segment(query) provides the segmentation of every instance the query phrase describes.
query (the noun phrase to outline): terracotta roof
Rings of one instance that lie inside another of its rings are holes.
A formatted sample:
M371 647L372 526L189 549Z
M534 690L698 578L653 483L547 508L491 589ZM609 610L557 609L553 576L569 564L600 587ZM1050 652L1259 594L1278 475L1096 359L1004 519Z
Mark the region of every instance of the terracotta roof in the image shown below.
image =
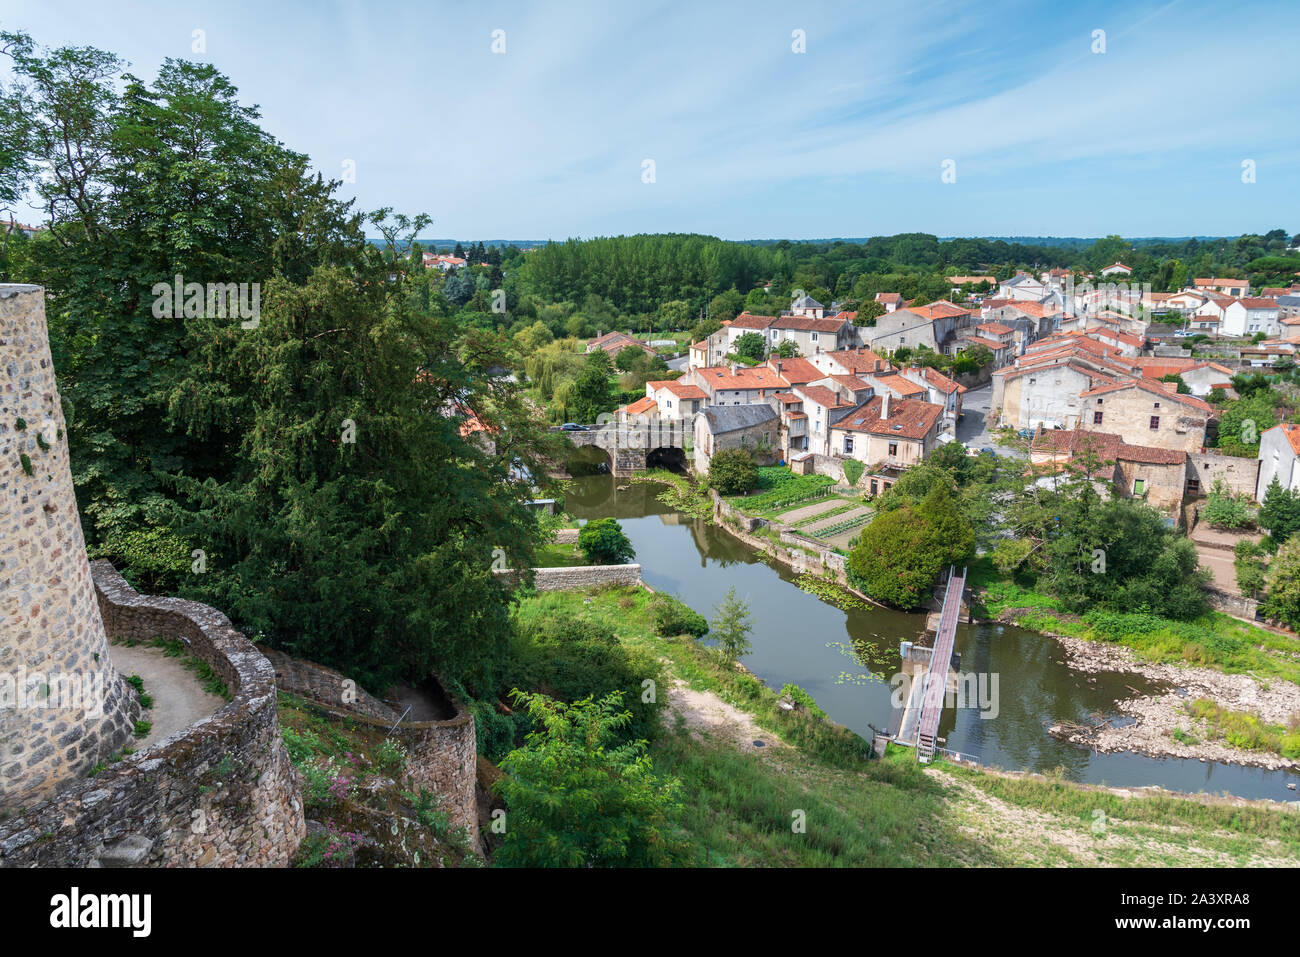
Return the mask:
M809 360L800 357L785 359L772 356L768 358L767 366L775 370L779 362L781 377L791 384L801 384L822 378L826 375L815 367Z
M928 366L923 368L925 377L929 383L949 395L955 392L964 394L968 389L936 370Z
M690 399L707 399L708 395L698 386L682 383L676 380L647 381L647 386L655 390L666 389L679 398Z
M874 380L882 386L900 394L905 397L925 394L926 390L924 388L896 373L874 375Z
M825 353L825 357L833 360L853 374L869 373L885 367L884 359L869 349L862 348L851 350L843 350Z
M884 397L878 395L857 408L831 428L864 432L875 435L905 438L915 440L922 439L932 431L943 412L943 407L927 402L912 399L890 400L889 417L883 420L880 415Z
M875 301L885 304L892 303L897 303L901 304L903 301L901 294L892 292L877 292L874 297Z
M1265 431L1265 433L1279 429L1281 429L1284 435L1287 439L1294 453L1300 456L1300 425L1294 424L1281 424Z
M639 415L653 410L657 410L657 401L652 397L648 396L622 407L621 411L629 415Z
M817 318L799 315L783 315L770 323L770 328L798 331L808 331L831 334L836 333L843 327L845 320L832 318Z
M775 398L784 405L796 404L801 404L802 400L801 398L791 393L776 393L771 398Z
M1082 393L1083 398L1107 394L1127 389L1134 388L1188 405L1210 414L1214 410L1208 403L1189 395L1165 391L1160 384L1150 379L1136 379L1130 378L1117 381Z
M805 385L797 387L797 394L825 408L832 409L840 408L852 405L852 403L842 400L837 394L827 387Z
M869 384L856 376L850 375L834 374L827 377L853 391L859 391L871 388Z
M1129 461L1147 464L1179 465L1186 462L1186 452L1125 443L1120 435L1082 430L1045 430L1031 440L1031 450L1052 453L1067 453L1072 457L1087 448L1091 448L1102 460L1119 461Z
M1244 297L1234 300L1248 309L1276 309L1278 304L1275 300L1267 298L1251 297Z
M958 317L970 314L970 310L958 306L946 300L938 300L927 305L909 307L909 311L929 319Z
M977 336L971 336L965 341L970 344L985 347L995 352L1008 348L1006 344L999 341Z
M780 389L788 388L790 383L770 368L763 366L757 366L750 368L740 368L734 373L727 367L707 367L696 369L693 374L694 379L709 388L727 390Z
M1046 316L1055 315L1063 310L1058 306L1024 300L1017 301L1013 300L1003 304L1036 318L1042 318Z
M743 312L730 323L732 328L760 330L765 330L775 321L777 317L755 315L748 312Z
M1013 328L996 321L977 325L975 328L980 331L997 336L1009 334L1015 331Z

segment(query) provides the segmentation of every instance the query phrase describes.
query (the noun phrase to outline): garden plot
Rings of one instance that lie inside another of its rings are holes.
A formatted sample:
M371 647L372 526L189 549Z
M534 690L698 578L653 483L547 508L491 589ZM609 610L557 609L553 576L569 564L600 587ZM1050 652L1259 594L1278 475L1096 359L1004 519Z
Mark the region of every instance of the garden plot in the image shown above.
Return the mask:
M837 497L828 497L807 505L803 505L778 515L777 520L788 526L820 514L845 505L845 500Z
M859 506L846 512L842 512L800 528L801 533L814 537L823 538L836 535L851 528L858 529L867 521L872 513L872 509L866 506Z

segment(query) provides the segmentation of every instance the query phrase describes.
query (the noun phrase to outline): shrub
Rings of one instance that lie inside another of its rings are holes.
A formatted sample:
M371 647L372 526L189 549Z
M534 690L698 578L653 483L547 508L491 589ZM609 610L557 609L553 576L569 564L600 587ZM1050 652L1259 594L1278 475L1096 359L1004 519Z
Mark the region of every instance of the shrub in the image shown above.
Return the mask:
M710 460L708 474L709 484L722 495L733 495L747 492L756 487L758 479L756 463L752 455L746 449L735 448L718 451Z
M579 534L579 547L591 564L621 564L629 562L635 557L634 549L618 521L612 518L589 520L582 528Z
M851 486L856 486L863 473L865 467L863 463L855 459L849 459L844 464L843 469L846 483Z
M709 630L708 622L704 617L676 598L660 594L652 602L650 608L653 627L656 634L665 637L671 637L679 635L690 635L695 638L703 637Z

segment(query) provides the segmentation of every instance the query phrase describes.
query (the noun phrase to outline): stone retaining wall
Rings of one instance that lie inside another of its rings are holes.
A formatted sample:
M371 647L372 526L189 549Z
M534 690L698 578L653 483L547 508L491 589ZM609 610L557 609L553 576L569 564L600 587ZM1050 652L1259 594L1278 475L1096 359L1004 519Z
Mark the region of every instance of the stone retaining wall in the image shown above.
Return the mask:
M306 833L297 777L283 745L278 722L274 672L269 661L221 612L196 602L138 594L105 560L90 567L104 625L110 637L147 640L160 636L183 639L192 654L208 663L234 697L216 713L150 748L131 755L20 814L0 820L0 866L286 866Z
M566 590L595 586L612 585L637 586L641 581L641 566L638 562L633 564L538 568L532 569L535 576L534 586L537 591ZM516 576L514 570L505 569L494 572L499 576Z
M1205 593L1210 606L1217 611L1250 621L1255 621L1258 607L1258 600L1226 592L1213 588L1204 588Z
M392 707L370 694L339 672L314 663L294 658L276 649L260 648L273 667L277 686L286 692L361 714L392 724L401 716Z
M475 788L477 776L476 728L473 716L458 700L450 699L457 711L456 717L439 721L406 722L393 727L397 717L382 719L353 711L338 703L338 698L322 701L307 697L309 705L326 717L371 726L401 743L407 752L406 770L416 790L424 788L438 797L440 808L447 813L451 828L465 827L473 846L479 846L477 798ZM293 674L304 678L314 668L323 672L318 680L307 682L310 686L331 689L333 672L308 662L293 659ZM288 691L288 673L282 671L278 677L282 689Z
M579 540L580 529L558 529L555 536L555 542L558 544L569 544L576 545Z

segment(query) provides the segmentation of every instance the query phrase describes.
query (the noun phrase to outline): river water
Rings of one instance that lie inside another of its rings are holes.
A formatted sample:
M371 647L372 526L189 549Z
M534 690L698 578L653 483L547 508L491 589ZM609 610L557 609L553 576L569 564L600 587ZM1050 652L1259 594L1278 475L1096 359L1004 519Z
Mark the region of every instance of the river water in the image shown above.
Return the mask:
M925 616L880 609L844 610L797 587L796 574L703 520L676 512L656 499L663 486L640 483L619 485L610 474L576 477L565 496L566 509L579 519L617 517L634 546L644 580L653 588L673 594L708 618L731 586L750 605L753 651L743 659L746 666L775 689L792 682L807 690L832 719L871 740L872 727L897 731L899 720L888 678L900 671L899 643L923 636ZM962 672L984 676L977 693L967 694L964 707L945 709L938 732L946 748L974 756L981 763L1006 769L1045 772L1062 767L1070 780L1124 787L1155 785L1182 792L1226 792L1243 797L1295 800L1285 783L1300 781L1300 774L1180 758L1155 758L1133 753L1098 754L1049 736L1046 729L1063 721L1090 723L1099 715L1122 721L1114 702L1133 694L1163 690L1157 683L1130 673L1083 674L1066 666L1064 649L1051 637L1000 624L960 625L955 639Z

